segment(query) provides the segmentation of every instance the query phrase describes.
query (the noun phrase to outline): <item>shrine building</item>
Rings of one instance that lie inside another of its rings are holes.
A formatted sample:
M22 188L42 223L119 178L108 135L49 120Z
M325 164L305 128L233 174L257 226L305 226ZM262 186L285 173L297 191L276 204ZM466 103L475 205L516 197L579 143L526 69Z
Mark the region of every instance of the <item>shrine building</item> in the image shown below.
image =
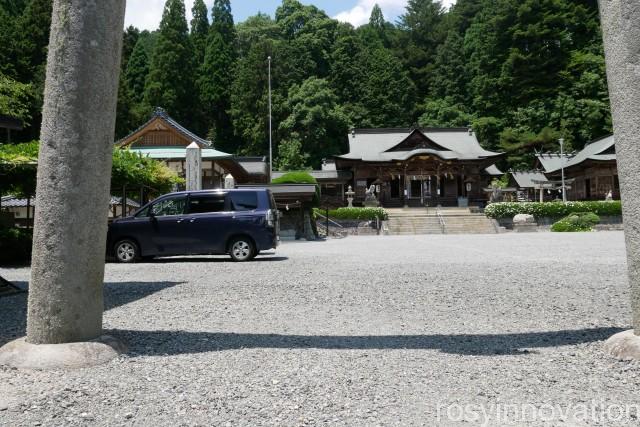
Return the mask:
M484 190L494 178L503 175L494 165L503 158L503 153L492 152L481 148L474 132L467 128L438 128L394 129L355 129L349 136L349 153L335 157L336 170L351 172L352 178L350 184L355 192L356 205L364 201L366 190L373 185L382 207L421 206L485 206L489 196Z

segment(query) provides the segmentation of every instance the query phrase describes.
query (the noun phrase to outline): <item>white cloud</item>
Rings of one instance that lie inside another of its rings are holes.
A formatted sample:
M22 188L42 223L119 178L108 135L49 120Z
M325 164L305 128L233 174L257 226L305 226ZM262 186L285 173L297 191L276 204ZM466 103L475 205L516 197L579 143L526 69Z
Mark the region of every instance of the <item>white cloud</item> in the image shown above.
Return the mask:
M369 20L373 8L377 3L382 10L386 20L393 20L391 17L399 16L403 14L408 0L358 0L358 3L351 9L338 13L334 18L343 22L348 22L357 27L361 25L366 24ZM442 4L447 8L457 0L442 0Z
M167 0L127 0L125 20L125 27L132 25L142 30L156 30L159 26L161 20L165 2ZM191 10L193 6L194 0L185 0L186 16L188 23L192 17ZM205 0L209 11L211 9L214 0Z

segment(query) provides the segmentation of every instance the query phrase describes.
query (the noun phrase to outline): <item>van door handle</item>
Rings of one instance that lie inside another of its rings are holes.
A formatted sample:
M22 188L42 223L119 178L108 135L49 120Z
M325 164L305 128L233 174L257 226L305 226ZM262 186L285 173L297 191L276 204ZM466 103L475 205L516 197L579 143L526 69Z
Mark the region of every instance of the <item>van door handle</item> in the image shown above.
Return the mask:
M196 221L196 218L191 218L193 219L189 219L191 220L188 222L193 223Z
M181 218L176 221L178 224L179 224L183 222L184 220L184 218Z

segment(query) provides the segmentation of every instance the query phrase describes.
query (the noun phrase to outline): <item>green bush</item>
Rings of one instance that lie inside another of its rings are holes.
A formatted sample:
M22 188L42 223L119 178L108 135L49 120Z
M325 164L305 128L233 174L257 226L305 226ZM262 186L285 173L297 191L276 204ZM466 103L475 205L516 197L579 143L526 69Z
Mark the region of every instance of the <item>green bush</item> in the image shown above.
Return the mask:
M563 218L551 226L551 231L556 232L581 232L592 231L594 226L600 222L600 218L595 214L591 212L580 212L578 213L573 213Z
M0 265L17 265L28 264L31 258L32 244L32 230L28 229L10 228L0 228Z
M569 202L565 204L561 202L551 202L545 203L533 202L515 203L517 202L498 203L494 203L487 206L484 211L486 216L493 219L508 218L512 218L518 214L530 214L537 218L545 217L560 218L573 213L579 213L590 212L602 216L618 216L622 214L621 201L587 201L585 202Z
M295 171L286 173L280 177L272 180L272 184L313 184L318 185L317 180L311 175L307 172L301 171Z
M329 211L329 216L331 219L346 220L352 220L367 221L374 220L377 218L381 220L388 220L388 214L383 208L337 208L339 209ZM325 216L327 211L316 208L315 213Z

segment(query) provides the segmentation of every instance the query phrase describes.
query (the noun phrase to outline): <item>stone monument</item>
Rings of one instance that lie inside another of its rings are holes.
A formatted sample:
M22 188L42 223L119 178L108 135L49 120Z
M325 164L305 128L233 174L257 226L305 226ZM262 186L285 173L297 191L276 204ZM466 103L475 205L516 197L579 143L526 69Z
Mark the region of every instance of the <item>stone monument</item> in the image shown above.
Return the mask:
M638 175L640 168L640 66L640 8L637 0L600 0L599 4L604 41L606 65L613 120L623 212L629 282L630 286L633 330L618 334L609 339L605 348L614 356L623 359L640 359L640 290L640 214L640 180Z
M186 191L197 191L202 189L202 163L201 148L196 142L192 142L186 149Z

